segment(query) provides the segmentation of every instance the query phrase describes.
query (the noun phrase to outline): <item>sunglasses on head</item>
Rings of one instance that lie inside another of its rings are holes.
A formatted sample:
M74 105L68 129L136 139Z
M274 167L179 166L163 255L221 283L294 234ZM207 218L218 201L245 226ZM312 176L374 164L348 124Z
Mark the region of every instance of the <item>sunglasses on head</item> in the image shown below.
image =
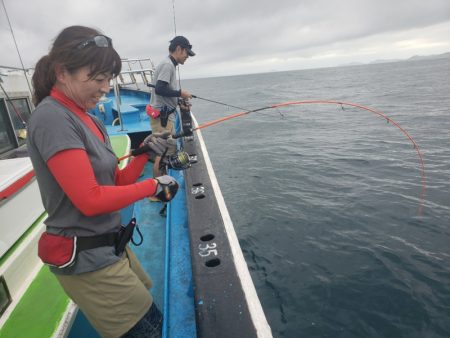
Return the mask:
M97 35L79 44L76 48L81 50L82 49L91 44L95 44L98 47L104 48L112 46L112 39L104 35Z

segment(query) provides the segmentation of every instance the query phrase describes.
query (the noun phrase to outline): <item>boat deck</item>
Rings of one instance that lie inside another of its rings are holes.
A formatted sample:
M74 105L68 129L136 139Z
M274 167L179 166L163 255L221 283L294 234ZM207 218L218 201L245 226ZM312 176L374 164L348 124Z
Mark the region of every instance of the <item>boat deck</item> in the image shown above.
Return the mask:
M92 113L102 120L106 127L107 131L110 136L119 135L128 135L134 139L133 134L148 134L150 131L150 120L145 110L146 106L149 102L149 92L144 90L145 88L137 90L133 89L121 88L120 93L121 101L119 105L115 98L113 90L105 96L107 97L99 104L103 107L101 112L98 106L90 112ZM118 118L118 105L120 109L123 125L120 125ZM137 143L131 146L136 147Z

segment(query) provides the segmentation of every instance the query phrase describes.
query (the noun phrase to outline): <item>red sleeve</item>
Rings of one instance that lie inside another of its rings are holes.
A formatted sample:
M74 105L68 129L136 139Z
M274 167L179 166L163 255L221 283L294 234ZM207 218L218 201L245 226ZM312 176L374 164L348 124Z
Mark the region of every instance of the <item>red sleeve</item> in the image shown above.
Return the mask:
M97 183L91 164L85 150L81 149L69 149L57 153L47 161L47 165L57 181L71 201L85 216L94 216L119 210L138 200L154 194L156 190L156 185L155 180L150 179L137 183L120 186L102 186Z
M143 169L149 158L147 154L142 154L133 158L131 161L125 168L121 169L117 168L116 173L115 183L120 186L125 185L131 184L135 182L141 174Z

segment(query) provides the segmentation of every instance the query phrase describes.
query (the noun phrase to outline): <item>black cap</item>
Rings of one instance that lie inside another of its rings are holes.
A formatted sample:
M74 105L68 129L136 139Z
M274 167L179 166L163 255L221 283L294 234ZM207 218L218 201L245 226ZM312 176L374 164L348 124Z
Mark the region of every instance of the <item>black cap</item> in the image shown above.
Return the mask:
M190 44L188 39L183 36L177 36L170 41L170 45L174 48L176 48L176 46L179 46L187 50L189 56L193 56L197 55L192 51L192 45Z

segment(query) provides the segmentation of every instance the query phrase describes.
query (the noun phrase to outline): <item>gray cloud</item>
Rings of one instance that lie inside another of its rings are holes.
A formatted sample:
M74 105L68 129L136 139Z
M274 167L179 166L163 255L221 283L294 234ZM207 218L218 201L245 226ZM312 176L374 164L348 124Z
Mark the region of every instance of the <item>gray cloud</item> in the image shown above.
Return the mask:
M450 2L446 0L401 0L397 1L377 0L351 0L331 1L321 0L247 1L191 0L175 2L177 33L188 36L198 56L189 60L181 71L187 76L203 76L290 69L335 64L367 57L379 58L387 55L393 58L408 55L450 51ZM4 0L26 65L31 66L47 51L52 39L63 27L74 24L81 24L99 28L113 38L115 47L123 57L151 57L158 62L167 52L168 41L174 36L172 1L153 1L133 0L121 2L86 0L70 1L44 0L36 1L23 1ZM19 65L2 7L0 9L0 30L1 46L0 65ZM405 41L410 41L406 52Z

